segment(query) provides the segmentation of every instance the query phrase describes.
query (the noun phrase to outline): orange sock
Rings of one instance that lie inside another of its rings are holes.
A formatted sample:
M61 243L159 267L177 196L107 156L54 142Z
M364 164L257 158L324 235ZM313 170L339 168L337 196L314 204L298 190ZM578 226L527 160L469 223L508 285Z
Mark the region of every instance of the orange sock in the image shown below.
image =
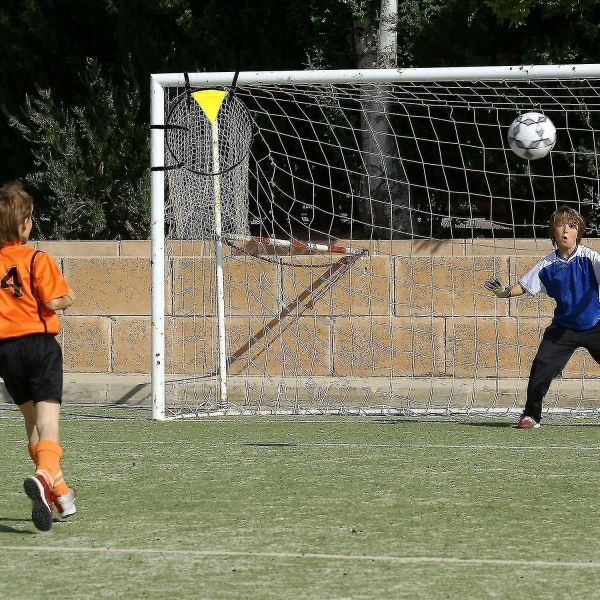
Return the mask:
M30 456L32 460L36 466L37 468L37 444L29 444L28 447L28 451Z
M52 491L55 496L60 496L65 495L69 493L70 489L66 482L64 478L61 469L54 475L54 486Z
M60 460L62 456L62 449L59 443L49 440L40 440L37 445L37 466L36 473L41 473L46 479L51 488L54 486L55 475L60 471Z

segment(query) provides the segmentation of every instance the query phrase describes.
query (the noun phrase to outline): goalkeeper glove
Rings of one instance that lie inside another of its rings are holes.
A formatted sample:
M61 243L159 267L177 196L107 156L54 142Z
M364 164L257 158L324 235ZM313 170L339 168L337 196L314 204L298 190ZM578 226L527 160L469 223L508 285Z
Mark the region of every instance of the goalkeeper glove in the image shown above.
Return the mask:
M488 290L492 292L499 298L506 298L510 297L512 286L506 287L502 281L496 277L491 277L484 283L484 287Z

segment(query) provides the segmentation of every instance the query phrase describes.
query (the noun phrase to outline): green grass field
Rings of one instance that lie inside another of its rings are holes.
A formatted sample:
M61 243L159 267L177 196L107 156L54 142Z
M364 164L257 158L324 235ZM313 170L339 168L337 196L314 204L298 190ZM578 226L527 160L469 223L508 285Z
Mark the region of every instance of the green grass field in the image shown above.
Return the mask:
M306 417L215 418L197 422L151 422L146 411L65 408L63 421L64 471L79 494L77 516L45 533L37 532L30 521L30 505L22 490L22 479L31 472L22 422L14 407L4 405L0 410L3 469L0 522L0 595L4 598L89 598L324 599L556 599L597 598L600 594L599 440L600 421L547 421L536 431L515 430L508 419L437 419Z

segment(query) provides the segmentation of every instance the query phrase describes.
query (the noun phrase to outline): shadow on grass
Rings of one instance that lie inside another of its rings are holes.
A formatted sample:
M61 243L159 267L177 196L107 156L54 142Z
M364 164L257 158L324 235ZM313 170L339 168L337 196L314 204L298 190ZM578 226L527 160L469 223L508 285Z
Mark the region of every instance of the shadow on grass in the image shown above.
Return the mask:
M0 534L4 533L11 534L17 534L21 535L26 534L34 535L37 533L29 529L22 529L14 527L5 523L12 522L24 524L27 523L30 527L32 522L28 519L14 519L0 518Z

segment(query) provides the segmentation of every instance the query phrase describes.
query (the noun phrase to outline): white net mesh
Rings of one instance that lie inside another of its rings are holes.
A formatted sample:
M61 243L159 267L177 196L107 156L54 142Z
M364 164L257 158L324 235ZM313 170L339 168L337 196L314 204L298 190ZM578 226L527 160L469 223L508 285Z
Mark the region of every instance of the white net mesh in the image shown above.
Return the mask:
M209 110L212 100L218 104L218 113L213 125L202 106L202 97L183 92L171 102L167 119L166 142L169 179L168 210L170 217L171 237L184 240L215 239L215 203L220 202L220 210L223 217L221 225L223 235L249 235L248 216L248 162L250 146L252 141L252 121L244 105L229 93L219 102L220 98L207 97Z
M223 411L260 412L491 413L517 411L523 406L529 366L555 305L546 297L498 301L482 285L492 273L512 283L553 249L547 235L549 215L565 201L588 217L587 244L595 248L598 183L599 80L592 78L490 81L367 82L358 73L352 83L239 83L218 114L219 169L215 169L213 146L216 138L198 104L188 102L188 89L166 88L166 162L168 170L167 211L167 411L174 416ZM545 409L594 412L600 403L594 379L600 372L593 359L579 351L547 397ZM548 114L558 131L555 149L545 158L529 162L513 154L507 140L508 128L517 115L532 111ZM219 193L223 216L224 262L228 403L219 400L218 385L214 205Z

